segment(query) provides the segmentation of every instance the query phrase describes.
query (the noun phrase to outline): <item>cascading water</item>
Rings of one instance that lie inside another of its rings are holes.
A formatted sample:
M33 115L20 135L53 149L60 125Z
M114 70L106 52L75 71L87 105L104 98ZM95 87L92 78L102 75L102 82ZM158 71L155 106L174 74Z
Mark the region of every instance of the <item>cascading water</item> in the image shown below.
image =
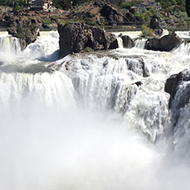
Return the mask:
M188 44L182 46L173 52L168 53L143 50L141 45L128 49L119 48L115 50L89 53L75 54L67 56L60 60L56 61L58 53L58 32L52 32L46 36L42 35L34 44L29 45L25 51L21 52L18 46L7 51L3 48L0 49L0 60L3 64L0 68L0 148L1 152L0 165L0 189L7 190L54 190L64 189L69 190L73 189L80 190L122 190L126 189L133 190L153 190L171 190L188 189L190 176L188 159L182 159L186 152L188 157L188 141L189 127L188 104L180 114L177 127L172 134L172 121L170 121L170 110L168 109L169 95L164 91L165 81L172 74L177 73L189 67L190 59L187 52L186 56L181 57L181 48L188 48ZM1 44L14 42L7 39L8 37L0 37ZM135 43L143 44L143 40ZM180 158L180 163L175 161Z

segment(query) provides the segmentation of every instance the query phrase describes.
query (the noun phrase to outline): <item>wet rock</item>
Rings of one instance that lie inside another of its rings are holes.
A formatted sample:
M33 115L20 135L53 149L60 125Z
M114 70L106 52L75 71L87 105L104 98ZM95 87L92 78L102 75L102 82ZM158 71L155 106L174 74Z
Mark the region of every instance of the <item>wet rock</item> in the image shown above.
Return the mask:
M143 84L142 81L138 81L134 83L132 84L134 84L138 86L138 87L142 85Z
M171 120L173 124L174 127L177 126L178 120L181 118L179 117L183 117L186 106L190 103L190 70L188 69L176 74L175 74L170 77L166 80L165 89L166 92L170 94L169 107L171 111Z
M159 51L170 51L174 49L179 47L183 41L177 36L175 32L172 33L168 35L162 36L164 37L157 39L159 38L152 38L147 40L145 45L145 49Z
M135 46L135 43L134 42L129 36L125 35L123 36L121 36L121 38L123 42L123 47L126 48L131 48Z
M178 87L183 81L190 81L190 70L185 70L177 74L171 75L166 81L165 87L165 91L171 95L173 97L174 97Z
M100 50L113 49L118 47L117 40L116 36L103 30L99 28L87 25L83 23L74 23L70 24L66 24L64 25L60 24L58 25L59 39L60 51L59 58L61 58L69 54L74 53L78 53L84 49L84 48L89 47L93 49L94 50Z

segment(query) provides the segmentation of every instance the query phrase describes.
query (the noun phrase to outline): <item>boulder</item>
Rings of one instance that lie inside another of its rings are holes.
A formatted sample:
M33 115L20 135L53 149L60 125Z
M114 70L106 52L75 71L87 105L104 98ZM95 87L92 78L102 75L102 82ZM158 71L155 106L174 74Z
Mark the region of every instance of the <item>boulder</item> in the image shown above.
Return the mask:
M102 29L84 24L85 23L71 23L73 24L68 24L62 25L64 24L58 24L59 40L60 51L59 58L61 58L69 54L74 53L78 53L84 49L84 48L89 47L95 50L99 50L114 49L118 47L117 40L116 36L110 33L106 32Z
M164 37L157 39L159 38L152 38L147 40L145 45L145 49L159 51L170 51L174 49L179 47L183 41L177 36L175 32L172 33L168 35L162 36Z
M122 37L121 35L121 38L123 42L123 47L126 48L131 48L135 46L135 44L133 40L128 36L127 35L123 35Z

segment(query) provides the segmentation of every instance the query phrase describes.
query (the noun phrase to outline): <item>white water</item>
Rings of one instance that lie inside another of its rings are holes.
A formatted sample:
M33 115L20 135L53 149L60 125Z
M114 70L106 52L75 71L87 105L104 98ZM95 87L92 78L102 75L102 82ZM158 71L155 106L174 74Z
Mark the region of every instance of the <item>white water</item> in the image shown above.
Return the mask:
M78 54L65 57L61 60L55 61L58 47L58 35L54 32L49 35L42 35L35 43L30 45L24 52L10 50L10 53L0 50L8 59L3 59L4 65L0 67L0 148L1 152L0 165L0 189L7 190L52 190L56 189L97 190L125 190L150 190L171 190L188 189L190 184L189 180L190 176L188 158L188 143L188 133L184 136L174 135L174 139L178 139L178 143L174 148L172 135L170 132L170 126L168 104L169 95L164 92L165 81L171 74L179 72L189 67L190 59L188 53L181 57L182 52L180 48L171 53L148 51L136 47L131 49L120 49L92 54ZM187 109L181 120L185 121L189 119ZM188 125L183 125L184 129L188 129ZM141 80L142 85L135 85ZM187 147L183 151L180 147ZM183 48L188 48L187 44Z

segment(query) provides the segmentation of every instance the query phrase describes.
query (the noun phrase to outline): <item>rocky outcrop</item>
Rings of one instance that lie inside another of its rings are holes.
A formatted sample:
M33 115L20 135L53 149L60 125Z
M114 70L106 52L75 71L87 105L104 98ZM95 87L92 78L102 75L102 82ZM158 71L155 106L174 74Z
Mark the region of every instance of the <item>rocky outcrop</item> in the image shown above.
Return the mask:
M172 117L172 121L174 124L174 126L177 122L180 116L181 112L183 112L183 107L184 109L186 105L190 103L189 101L190 97L190 70L188 69L176 74L172 75L171 77L166 80L165 89L166 92L170 94L169 107L171 109Z
M159 38L152 38L147 40L145 45L145 49L159 51L170 51L176 48L178 48L183 41L174 33L176 32L171 33L173 34L166 35L161 38L157 39Z
M121 38L123 42L123 47L126 48L131 48L135 46L135 44L133 40L128 36L127 35L123 35L122 37L121 35Z
M154 33L157 35L162 35L163 31L161 24L161 20L156 16L153 16L151 19L150 24L150 28L153 29Z
M93 3L93 1L87 4L84 4L78 7L76 7L68 14L68 18L74 20L79 21L77 20L82 20L89 24L91 23L101 25L116 25L135 24L141 24L142 22L143 21L133 15L129 12L125 14L123 14L120 10L116 8L111 4L110 5L109 1L101 0L95 0Z
M114 8L110 5L108 4L104 4L100 12L101 12L101 15L105 17L107 21L107 24L111 24L112 25L117 24L121 24L125 23L125 16L124 16L120 13Z
M69 54L74 53L78 53L82 50L87 47L89 47L95 50L99 50L114 49L118 47L116 36L103 30L99 28L90 26L82 23L74 23L70 24L66 24L64 25L60 24L58 25L59 39L60 51L59 58L61 58Z
M174 98L178 89L178 88L182 82L190 81L190 70L185 70L177 74L171 75L169 79L168 77L167 81L166 79L165 90L168 94L169 93L172 99Z
M9 34L15 37L19 38L21 47L22 50L26 48L29 44L34 42L37 38L38 35L39 37L39 27L32 26L26 27L27 26L23 27L18 26L16 27L12 27L8 29L7 30Z
M27 45L34 42L39 34L39 29L41 25L41 19L37 17L33 16L24 16L20 15L16 16L9 14L4 18L7 23L10 27L7 30L9 34L20 39L22 49L25 49Z

